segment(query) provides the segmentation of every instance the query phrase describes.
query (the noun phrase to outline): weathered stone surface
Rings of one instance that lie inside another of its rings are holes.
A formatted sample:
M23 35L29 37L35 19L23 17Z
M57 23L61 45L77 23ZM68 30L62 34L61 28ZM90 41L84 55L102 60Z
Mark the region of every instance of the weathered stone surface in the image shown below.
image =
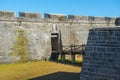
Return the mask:
M72 15L68 15L68 19L79 20L87 20L88 17L86 16L78 16Z
M120 18L116 18L115 23L116 26L120 26Z
M15 16L14 12L2 11L0 11L0 17L11 18L11 17L15 17Z
M45 13L44 17L45 15L45 18L51 19L55 20L54 19L61 21L66 21L67 17L66 15L62 14L51 14Z
M41 15L38 13L31 13L19 12L19 16L21 17L30 18L37 18L35 19L40 18L41 18Z
M12 46L16 43L16 38L18 34L17 30L21 28L24 32L28 40L28 50L29 59L32 60L49 59L51 55L51 35L52 33L56 33L61 34L61 37L62 45L66 45L67 46L73 44L78 45L85 44L87 41L89 30L89 29L94 28L107 26L108 24L108 23L105 22L105 18L103 21L99 20L95 20L92 22L88 21L88 17L86 16L74 16L73 21L72 19L70 23L70 19L68 19L66 15L56 14L47 14L45 15L45 19L41 19L41 15L38 13L31 13L21 12L19 15L19 17L15 17L14 14L14 12L4 12L0 11L0 42L1 40L0 47L0 56L2 57L6 56L11 56L11 54L9 54L13 51L11 50ZM4 60L10 62L8 57L4 58L1 58L0 63L4 63ZM113 36L114 40L120 40L120 38L119 37L115 38L114 39L115 36L119 36L119 32L117 33L113 33L114 36L115 34L114 38ZM110 27L115 25L114 23L115 19L114 18L112 23L112 20L109 24ZM92 40L96 40L98 38L96 37L88 37ZM104 40L108 39L106 38L108 37L100 38L98 39ZM97 33L92 33L91 35L97 35L99 34ZM108 35L106 33L102 34L102 33L98 35ZM106 45L108 46L112 45L113 43L110 44L110 45ZM95 42L94 44L95 46L97 42ZM88 44L91 45L93 45L92 44ZM101 47L103 45L102 43ZM109 34L111 34L112 36L112 33ZM114 46L116 46L115 44ZM117 46L119 46L118 44ZM6 59L8 58L8 60Z
M90 29L89 33L89 37L87 41L86 49L85 54L83 60L83 67L82 71L80 75L80 80L120 80L120 62L119 64L120 60L120 49L119 51L120 46L119 39L118 39L120 35L119 33L120 29L119 27L116 27L112 28L96 28ZM96 37L95 38L95 39L92 38Z

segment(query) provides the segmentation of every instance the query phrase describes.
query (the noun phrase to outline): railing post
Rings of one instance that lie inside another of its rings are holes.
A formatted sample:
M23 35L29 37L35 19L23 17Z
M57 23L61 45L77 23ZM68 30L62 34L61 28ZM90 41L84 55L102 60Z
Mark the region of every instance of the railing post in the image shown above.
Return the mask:
M62 54L62 62L65 62L65 54Z
M72 54L71 57L72 63L75 63L75 54Z
M82 44L82 55L86 54L85 53L85 49L84 51L85 48L85 44Z
M73 48L72 50L73 45L71 43L71 51L69 52L73 53L72 52Z

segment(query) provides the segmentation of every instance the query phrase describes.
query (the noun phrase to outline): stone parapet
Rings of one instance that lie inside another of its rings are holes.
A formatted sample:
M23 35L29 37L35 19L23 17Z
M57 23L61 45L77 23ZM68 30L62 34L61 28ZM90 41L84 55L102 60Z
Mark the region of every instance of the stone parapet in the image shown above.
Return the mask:
M66 21L67 20L67 16L64 14L57 14L45 13L44 16L46 18L54 20L62 21Z
M39 13L22 12L19 12L19 13L18 17L16 17L14 12L2 11L0 11L0 20L2 21L6 21L4 20L9 21L19 21L23 22L21 21L26 22L24 21L28 22L32 22L30 21L35 22L42 22L40 21L44 22L53 23L53 22L58 23L58 22L63 23L68 23L72 22L70 23L86 24L93 24L91 25L98 24L104 24L109 25L107 26L113 25L115 24L116 18L112 17L102 17L88 16L80 16L72 15L58 14L46 13L44 14L44 18L41 18L41 14ZM117 23L118 25L118 21L117 19Z
M88 17L86 16L78 16L72 15L68 15L68 19L79 20L88 20Z
M23 12L19 12L19 17L28 18L37 18L35 19L41 18L41 15L38 13L29 13Z
M0 17L8 18L15 17L15 13L13 12L4 11L0 11Z

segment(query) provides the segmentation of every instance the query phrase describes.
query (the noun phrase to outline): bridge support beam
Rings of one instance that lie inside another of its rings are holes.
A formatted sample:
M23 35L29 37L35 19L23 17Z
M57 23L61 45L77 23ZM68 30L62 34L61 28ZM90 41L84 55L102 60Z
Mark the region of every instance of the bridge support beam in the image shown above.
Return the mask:
M73 54L72 53L71 58L72 63L75 63L75 54Z
M65 62L65 54L62 54L62 62Z

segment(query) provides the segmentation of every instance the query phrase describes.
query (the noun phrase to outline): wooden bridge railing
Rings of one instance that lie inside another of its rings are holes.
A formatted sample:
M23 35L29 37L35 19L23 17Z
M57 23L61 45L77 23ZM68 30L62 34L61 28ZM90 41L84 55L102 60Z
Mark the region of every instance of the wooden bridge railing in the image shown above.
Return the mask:
M65 56L66 54L70 54L71 56L71 60L73 64L75 61L75 55L78 54L84 55L85 51L85 45L73 45L69 46L61 46L58 50L52 51L51 61L52 60L57 60L59 54L61 54L62 60L63 63L65 60Z
M62 46L62 54L84 54L85 50L85 45L73 45L69 46Z

